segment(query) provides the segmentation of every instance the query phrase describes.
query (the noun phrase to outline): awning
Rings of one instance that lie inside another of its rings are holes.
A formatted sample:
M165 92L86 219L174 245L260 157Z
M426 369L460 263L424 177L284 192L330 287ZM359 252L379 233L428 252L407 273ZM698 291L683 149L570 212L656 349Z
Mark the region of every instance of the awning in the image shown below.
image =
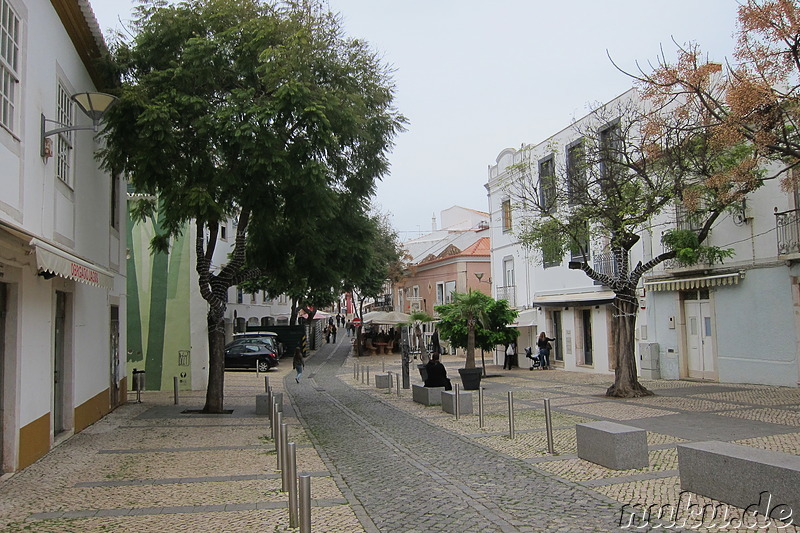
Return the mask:
M534 296L533 301L533 306L555 306L559 307L578 306L585 304L596 305L610 303L614 301L616 294L612 291L589 291L583 292L553 294Z
M727 274L690 278L676 279L661 281L644 282L645 288L654 291L666 291L687 290L738 284L742 276L738 273Z
M538 313L536 309L527 309L529 310L524 310L519 313L516 320L512 323L508 324L509 327L519 328L524 327L529 327L537 324L537 317Z
M114 277L112 273L56 247L35 238L28 243L35 249L37 267L39 271L48 272L70 279L91 285L108 289L113 289Z

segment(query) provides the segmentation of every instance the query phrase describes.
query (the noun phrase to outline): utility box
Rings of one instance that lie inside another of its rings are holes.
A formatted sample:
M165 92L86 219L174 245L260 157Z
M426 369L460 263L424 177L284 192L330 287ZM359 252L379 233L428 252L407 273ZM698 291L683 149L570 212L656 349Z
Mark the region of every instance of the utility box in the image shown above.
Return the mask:
M644 342L639 344L640 362L640 376L644 379L653 379L651 380L661 379L660 363L659 358L659 343L648 343Z

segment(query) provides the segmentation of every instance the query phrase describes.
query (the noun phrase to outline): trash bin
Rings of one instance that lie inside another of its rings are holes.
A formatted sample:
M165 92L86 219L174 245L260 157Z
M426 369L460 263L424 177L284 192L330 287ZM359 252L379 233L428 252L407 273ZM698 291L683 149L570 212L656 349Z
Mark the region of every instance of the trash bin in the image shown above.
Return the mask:
M145 370L138 370L134 368L133 373L133 390L139 392L145 389L146 385L145 384Z

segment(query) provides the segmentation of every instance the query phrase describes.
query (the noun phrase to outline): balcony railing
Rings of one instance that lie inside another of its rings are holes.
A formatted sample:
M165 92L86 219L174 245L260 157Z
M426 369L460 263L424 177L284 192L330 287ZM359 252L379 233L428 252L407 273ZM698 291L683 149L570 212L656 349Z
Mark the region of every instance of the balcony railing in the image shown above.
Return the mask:
M775 212L778 254L781 255L800 253L800 209L781 212Z
M508 301L508 305L512 308L516 307L516 286L510 286L496 287L497 293L496 299L499 300L503 299Z

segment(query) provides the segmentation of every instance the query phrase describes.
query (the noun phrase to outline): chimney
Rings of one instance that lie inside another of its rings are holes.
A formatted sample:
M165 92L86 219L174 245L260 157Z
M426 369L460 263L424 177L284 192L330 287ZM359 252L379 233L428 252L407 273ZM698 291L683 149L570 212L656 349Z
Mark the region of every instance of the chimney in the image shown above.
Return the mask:
M432 232L435 232L437 229L436 218L435 213L433 213L432 218Z

